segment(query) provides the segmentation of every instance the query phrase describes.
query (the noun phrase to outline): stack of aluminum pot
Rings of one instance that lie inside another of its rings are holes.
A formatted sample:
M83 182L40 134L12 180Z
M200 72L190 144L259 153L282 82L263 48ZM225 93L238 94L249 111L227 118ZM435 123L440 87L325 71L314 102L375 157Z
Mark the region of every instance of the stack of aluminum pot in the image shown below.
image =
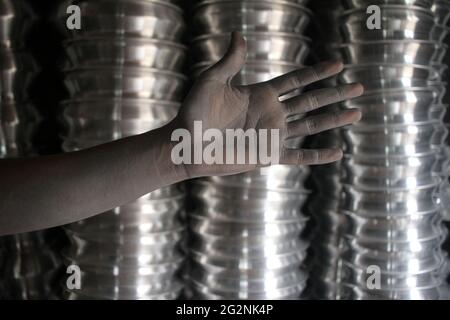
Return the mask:
M437 13L432 10L434 0L342 0L346 10L340 20L344 42L340 48L346 67L339 77L341 83L362 82L366 90L362 97L343 103L343 108L359 108L363 115L360 122L342 130L345 145L340 212L345 218L345 229L343 233L343 250L339 268L339 299L445 299L441 289L446 270L446 258L441 248L446 231L442 224L441 210L438 194L441 177L441 151L446 133L443 129L442 114L445 110L442 104L444 86L441 81L442 41L447 31L438 21ZM368 5L376 5L372 14L367 13Z
M450 185L449 181L450 173L450 135L448 135L449 129L448 109L450 92L448 89L448 72L450 53L448 50L448 43L449 35L448 30L450 22L450 2L443 0L435 0L432 9L435 15L436 22L441 28L446 30L441 39L442 44L440 53L441 63L437 66L442 74L440 81L440 87L442 88L444 96L442 106L446 110L445 115L443 115L445 126L442 130L447 130L447 138L442 149L439 165L437 168L442 178L440 197L442 208L444 223L446 226L447 230L450 229ZM446 299L450 299L450 286L445 282L442 287ZM447 234L447 240L444 244L444 248L447 252L447 260L450 251L448 245L450 240ZM443 75L445 71L445 76Z
M340 254L339 242L343 224L342 215L338 215L339 199L341 189L340 176L341 162L336 162L331 164L312 167L311 174L314 189L308 209L315 226L310 248L309 275L308 287L305 293L309 299L335 299L337 292L337 273ZM338 27L336 28L342 8L340 1L316 0L310 4L316 21L314 25L314 39L316 59L322 61L340 57L337 47L342 43ZM342 140L339 128L316 135L313 139L313 148L333 147L342 148ZM336 76L322 81L331 88L337 85ZM339 108L339 104L334 104L323 108L327 111L332 111Z
M38 70L27 46L26 37L36 18L28 4L22 0L0 0L0 64L1 74L0 85L1 91L0 114L0 157L7 157L7 158L28 156L34 153L32 140L38 117L36 110L33 105L30 93L30 86L35 78ZM54 298L57 278L60 262L51 243L48 238L49 233L45 231L0 237L0 298L13 299L45 299Z
M442 183L441 196L444 222L447 228L450 229L450 162L449 164L450 156L450 136L448 136L444 148L442 157L443 161L442 164L445 168L443 185ZM439 24L448 28L450 24L450 4L444 0L436 0L432 8L436 15L436 18ZM443 86L448 88L448 67L450 63L450 52L448 51L449 39L450 39L448 34L444 40L444 44L442 47L442 54L445 55L443 64L447 67L445 81L443 81ZM447 109L444 120L447 130L450 128L450 114ZM449 101L450 90L447 89L443 99L445 107L448 107ZM447 235L447 241L445 242L444 247L449 254L450 250L450 239Z
M301 210L309 192L302 185L309 171L305 167L276 165L269 168L227 177L214 177L196 180L192 184L192 192L197 206L189 216L190 238L189 246L190 286L192 297L202 299L298 299L306 284L306 273L301 269L306 253L307 245L300 236L307 222ZM301 67L309 51L309 40L301 35L310 21L310 11L304 7L306 1L224 0L198 1L194 7L192 26L196 35L191 44L193 63L192 70L194 76L220 59L228 48L231 31L241 31L247 42L247 61L241 72L233 81L237 84L249 84L264 81Z
M78 5L81 10L81 29L67 30L68 38L64 44L69 63L64 71L65 83L71 97L62 104L64 118L68 129L65 135L63 147L67 153L128 136L142 133L160 127L172 119L176 114L185 89L186 79L181 73L186 48L180 44L184 29L183 12L174 1L132 0L83 0L65 3L61 8L60 17L65 29L67 16L66 11L69 5ZM81 289L74 287L68 288L68 299L177 299L183 288L178 274L184 260L183 240L185 231L183 222L185 193L181 185L174 185L153 192L132 202L95 217L69 225L65 229L72 243L63 253L68 264L78 266L82 272Z
M28 155L33 152L32 143L32 136L34 127L37 122L37 114L35 109L32 105L29 89L32 82L38 71L35 61L31 55L27 53L26 40L26 35L35 18L34 14L26 3L22 0L17 1L7 0L2 0L0 3L0 28L1 94L1 123L3 131L4 145L4 150L8 157L14 157Z
M450 135L448 135L442 153L441 162L443 171L442 174L443 180L441 188L441 198L443 210L443 218L447 229L450 229L450 154ZM450 23L450 2L443 0L436 0L432 8L438 23L440 26L448 28ZM442 86L446 89L443 101L444 107L448 108L450 91L448 89L448 68L450 64L450 51L448 51L449 39L449 35L443 38L444 45L441 48L441 52L444 57L441 67L446 69L446 77L442 79ZM447 109L444 120L447 131L450 130L450 114ZM450 254L450 237L448 236L443 248Z
M0 267L1 273L0 298L20 300L40 299L59 299L60 295L59 278L60 274L61 260L57 250L57 245L53 231L40 231L3 237L0 241L1 245L0 252Z

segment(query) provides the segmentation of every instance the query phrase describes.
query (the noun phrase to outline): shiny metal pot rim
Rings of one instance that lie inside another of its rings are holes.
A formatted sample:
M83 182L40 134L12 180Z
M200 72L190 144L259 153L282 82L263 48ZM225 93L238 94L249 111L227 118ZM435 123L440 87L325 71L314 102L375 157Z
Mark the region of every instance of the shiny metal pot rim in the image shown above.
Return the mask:
M152 68L142 67L128 67L124 68L119 66L113 66L109 67L94 67L72 68L63 71L64 74L67 75L74 73L87 73L91 72L96 73L104 71L113 71L116 75L121 75L125 72L133 75L144 76L150 73L155 74L160 74L180 79L184 81L188 80L187 76L183 75L182 73L171 71Z
M364 95L360 97L366 97L374 95L383 94L388 93L386 94L408 91L427 91L427 92L431 91L436 94L438 94L439 90L434 87L439 86L443 86L443 83L439 82L437 82L433 85L421 86L416 86L401 88L385 88L375 89L377 90L364 91ZM427 83L430 84L430 82Z
M277 283L275 279L266 282L262 281L258 283L252 282L245 282L240 279L216 279L212 278L208 275L204 275L204 277L198 276L200 277L191 276L190 279L196 283L206 286L212 290L216 291L235 292L233 291L245 292L250 294L287 289L291 288L298 285L306 286L306 279L295 279L285 280L285 282Z
M264 31L242 31L241 34L245 37L251 37L255 36L260 37L266 36L269 40L272 37L281 38L285 38L292 39L296 41L303 42L307 44L311 43L311 39L305 36L286 32ZM221 38L230 38L230 33L216 33L214 34L207 34L196 37L191 40L191 45L193 45L197 42L208 39Z
M437 233L434 235L424 238L420 239L416 239L413 241L408 240L398 241L394 240L363 236L352 235L344 233L342 237L350 241L354 241L366 243L370 242L371 244L376 245L386 245L391 246L400 245L411 245L413 242L416 246L417 244L424 245L428 245L433 246L439 243L443 240L443 236L447 233L441 227L441 232ZM412 255L417 251L411 251ZM438 249L438 246L433 247ZM378 250L380 251L384 251L384 250ZM373 250L374 251L379 251L377 250Z
M339 284L343 286L364 291L368 293L372 292L377 293L386 293L390 292L395 293L399 292L418 291L433 289L437 289L439 286L435 285L425 286L412 288L396 289L389 290L383 289L366 289L368 288L363 286L359 286L356 284L348 283L344 281Z
M352 244L345 252L340 252L339 257L340 261L350 264L357 268L365 270L370 266L376 265L380 267L381 271L387 274L407 274L416 275L424 273L439 272L445 264L445 259L440 252L440 248L436 248L430 252L430 254L417 256L416 254L409 252L392 252L371 250L362 247L356 244Z
M291 67L294 69L299 69L303 67L303 65L287 62L280 62L276 61L276 62L265 60L247 60L245 64L245 66L262 65L262 66L269 65L277 67L277 66L286 67ZM191 70L199 69L201 68L205 68L203 69L210 67L216 63L217 62L211 61L202 61L195 64L191 67Z
M175 11L180 14L183 14L183 10L177 5L169 1L157 0L152 0L148 1L131 1L135 3L135 4L144 5L159 5L167 7ZM103 1L107 3L108 1L109 0L105 1ZM62 12L60 13L65 17ZM121 2L120 0L119 3ZM65 9L64 12L65 14Z
M296 10L300 10L305 12L312 17L312 12L308 8L304 6L291 1L275 0L244 0L246 1L238 0L226 0L228 1L220 0L204 0L193 6L193 12L204 6L217 4L232 3L236 3L241 5L245 5L245 6L253 4L282 5L289 7Z
M415 158L433 155L437 155L435 150L431 150L429 151L419 152L412 154L407 155L393 154L378 154L378 155L370 153L357 153L359 154L343 153L347 156L355 157L370 158L377 159L375 158L384 159L395 159L402 158L406 159L411 158Z
M284 275L289 272L298 272L299 268L299 264L294 264L288 265L282 268L276 269L277 268L271 269L241 269L231 268L200 262L188 257L190 266L192 268L197 268L204 269L206 273L217 274L226 274L234 278L257 279L263 278L278 277Z
M127 108L127 104L135 105L139 106L145 104L145 105L150 104L165 105L169 107L180 107L181 103L176 101L153 99L147 99L125 98L116 98L113 97L109 98L81 98L67 99L60 102L60 105L63 107L69 104L81 104L85 103L90 104L120 104L123 108Z
M442 269L442 261L441 264L434 265L430 265L428 268L415 271L397 271L385 270L382 268L380 268L380 274L393 277L412 277L421 275L425 274L429 274L443 276L439 273ZM372 265L362 266L364 265L356 265L348 261L347 262L345 258L341 260L342 264L358 272L364 273L368 270L366 269ZM379 262L373 261L374 265L376 263L382 263L382 260L378 261ZM411 263L415 263L415 261L411 261ZM399 262L404 264L404 261ZM394 259L391 260L395 261ZM388 262L391 263L393 262Z
M440 179L436 177L433 177L433 183L432 183L418 187L398 188L390 188L374 189L364 187L355 186L351 184L345 182L341 183L342 186L349 189L350 190L355 190L359 192L366 192L364 191L373 192L378 192L387 194L391 193L402 192L404 193L420 191L425 189L436 188L440 185Z
M209 265L216 268L233 270L238 272L257 271L264 272L267 270L274 271L272 270L288 269L292 267L299 268L302 262L306 258L307 254L305 251L297 251L295 250L291 252L269 257L254 258L238 257L230 255L228 256L218 253L212 256L207 252L198 252L191 249L189 251L191 259L204 266Z
M432 126L434 127L439 125L442 123L438 120L433 120L417 122L402 124L366 124L362 126L354 125L348 127L344 127L343 130L351 131L360 133L365 132L369 133L374 131L378 131L393 130L399 131L403 129L409 129L415 127L419 127ZM428 110L434 110L431 106ZM407 132L404 133L407 134ZM436 109L438 108L433 108Z
M397 275L387 274L380 272L380 290L395 290L412 289L425 286L440 286L443 281L442 276L437 272L428 272L416 275L406 274L399 274ZM366 270L357 269L353 268L349 265L344 263L340 271L342 280L354 283L365 283L374 275Z
M64 40L62 44L65 45L75 45L78 43L82 43L86 41L96 41L101 42L116 43L126 45L127 43L148 44L162 45L176 48L183 51L187 51L188 47L187 46L175 41L159 39L147 38L137 38L139 37L131 38L107 38L99 36L92 35L92 36L81 37L77 37L69 39Z
M221 290L215 290L197 282L195 280L191 279L193 287L195 291L199 291L204 294L213 294L214 296L221 297L218 299L231 299L235 300L240 299L254 299L258 300L265 299L273 299L282 298L285 296L289 296L293 294L297 294L300 296L301 291L302 292L306 285L305 283L296 284L292 286L285 289L264 291L258 293L256 292L243 292L239 290L233 290L229 291Z
M411 11L417 11L425 14L434 20L433 16L429 9L423 7L417 6L404 5L386 4L382 4L384 5L379 5L380 9L381 9L382 13L391 10L399 10L404 12ZM353 15L360 12L366 17L367 17L367 8L365 7L363 8L358 8L347 10L342 12L341 17L343 17ZM384 15L381 16L384 17Z
M427 66L418 64L400 63L358 63L356 64L348 63L344 65L344 70L349 69L362 69L375 67L376 68L384 67L389 68L400 68L404 67L409 68L414 68L433 71L433 69L434 69L432 65ZM378 79L380 78L375 78Z
M418 7L430 8L433 3L434 0L374 0L370 1L364 0L346 0L342 2L342 4L346 9L358 8L363 5L368 4L380 5L387 4L408 5L408 6L413 5L420 6Z

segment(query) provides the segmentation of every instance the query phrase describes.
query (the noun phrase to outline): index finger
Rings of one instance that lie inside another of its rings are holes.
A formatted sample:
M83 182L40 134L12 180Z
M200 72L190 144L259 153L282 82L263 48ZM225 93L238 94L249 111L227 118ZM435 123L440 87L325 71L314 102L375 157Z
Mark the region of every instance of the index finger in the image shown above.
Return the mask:
M313 83L330 77L339 73L343 70L343 65L342 61L334 59L332 60L320 63L313 66L293 71L281 76L277 77L273 79L268 82L278 93L280 97L281 96L290 92L297 89Z

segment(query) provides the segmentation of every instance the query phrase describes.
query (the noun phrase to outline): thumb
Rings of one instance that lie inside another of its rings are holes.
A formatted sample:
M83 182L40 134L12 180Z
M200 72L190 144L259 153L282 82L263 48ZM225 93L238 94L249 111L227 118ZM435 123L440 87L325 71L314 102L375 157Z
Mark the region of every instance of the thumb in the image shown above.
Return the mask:
M234 76L240 72L242 68L245 63L247 51L246 46L246 42L240 32L234 31L231 35L231 39L229 47L223 58L209 69L209 73L210 72L214 73L214 77L219 80L225 82L230 81Z

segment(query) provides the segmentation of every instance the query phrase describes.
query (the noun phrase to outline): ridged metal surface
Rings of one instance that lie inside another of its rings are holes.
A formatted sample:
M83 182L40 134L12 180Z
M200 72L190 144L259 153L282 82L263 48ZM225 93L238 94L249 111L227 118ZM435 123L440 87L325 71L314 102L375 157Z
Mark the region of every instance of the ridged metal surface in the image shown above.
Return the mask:
M440 159L439 164L443 169L443 181L441 187L441 199L443 211L443 218L448 231L449 227L450 215L450 135L448 135L444 145ZM448 68L450 66L450 51L447 49L450 44L450 38L448 34L443 40L444 46L442 46L443 65L447 68L445 71L445 77L442 79L443 85L446 89L443 99L443 105L447 107L447 111L444 117L444 123L448 132L450 129L450 113L448 112L450 90L448 90ZM447 1L440 0L436 0L433 9L439 17L439 22L443 25L450 26L450 7ZM448 256L450 253L450 238L448 235L443 247L446 251ZM450 274L450 270L447 278L448 288L447 286L448 298L450 299Z
M2 132L4 144L4 151L10 157L27 155L32 153L32 136L34 127L37 121L37 113L33 106L30 96L29 88L38 71L36 63L33 58L29 53L25 42L25 38L29 29L36 17L26 2L22 0L17 1L3 0L0 3L0 55L2 79L1 84L2 91L1 102L1 116Z
M62 262L58 252L59 246L57 241L61 236L54 230L50 230L7 236L0 238L0 268L1 272L0 299L28 300L59 299L60 293L58 281L60 276Z
M26 41L26 36L38 17L33 12L26 1L20 0L0 0L0 53L1 89L0 112L0 156L9 158L29 156L35 153L33 142L33 136L38 120L38 115L34 107L30 91L30 87L36 77L38 69ZM58 297L58 274L61 261L56 251L57 245L54 231L44 231L0 237L0 298L7 299L52 299Z
M447 299L443 289L447 267L447 257L440 247L448 231L443 226L439 190L444 170L441 160L444 140L447 134L442 118L446 108L441 101L445 90L442 77L442 55L445 51L442 43L447 31L442 25L448 18L439 14L436 5L449 5L440 1L433 5L430 1L381 1L382 30L369 30L366 26L366 9L373 1L342 1L348 10L342 14L340 19L343 41L339 49L347 66L338 79L341 83L362 82L366 90L363 97L342 103L342 108L359 108L363 114L362 120L357 124L341 130L345 144L342 178L342 194L340 199L339 212L345 220L341 241L343 246L337 272L339 276L337 299ZM373 282L373 272L379 272L380 283Z
M188 296L199 299L298 299L305 286L307 275L301 267L306 256L307 242L300 237L308 221L301 209L310 193L302 185L310 170L306 167L277 165L266 169L228 177L213 177L192 181L192 194L196 204L195 209L189 216L190 237L189 246L190 288ZM223 56L229 44L231 31L237 30L242 32L248 43L248 61L240 74L234 79L235 83L248 84L267 80L302 66L309 51L309 39L301 36L310 20L310 11L304 7L305 1L200 1L193 7L192 24L195 35L191 43L193 63L192 72L194 77Z
M341 234L344 221L338 211L341 188L341 161L331 164L312 167L311 179L313 190L308 208L314 226L308 263L309 275L308 287L304 295L310 299L335 299L337 293L338 267L340 256L340 246ZM339 51L335 49L342 43L340 32L336 27L339 23L339 17L344 8L339 1L319 0L311 3L314 17L314 51L316 60L321 61L328 59L340 57ZM342 139L339 128L316 135L313 139L312 147L331 147L342 148ZM337 85L336 76L325 80L323 84L331 87ZM339 107L338 103L324 108L328 111L336 111Z
M83 28L79 30L67 31L67 39L64 44L67 57L67 63L63 72L69 97L61 106L67 130L64 136L63 149L68 152L78 150L120 138L145 132L159 127L170 121L176 114L183 96L187 79L180 73L187 50L180 42L185 28L182 10L173 4L163 1L138 0L134 1L105 0L99 1L75 1L81 8ZM62 252L67 263L79 266L82 274L81 289L66 290L68 299L175 299L179 297L183 287L179 274L184 261L183 243L185 234L184 211L185 192L183 185L174 185L153 192L135 201L95 217L69 225L65 229L72 244ZM60 16L63 26L66 8L69 2L61 7Z

